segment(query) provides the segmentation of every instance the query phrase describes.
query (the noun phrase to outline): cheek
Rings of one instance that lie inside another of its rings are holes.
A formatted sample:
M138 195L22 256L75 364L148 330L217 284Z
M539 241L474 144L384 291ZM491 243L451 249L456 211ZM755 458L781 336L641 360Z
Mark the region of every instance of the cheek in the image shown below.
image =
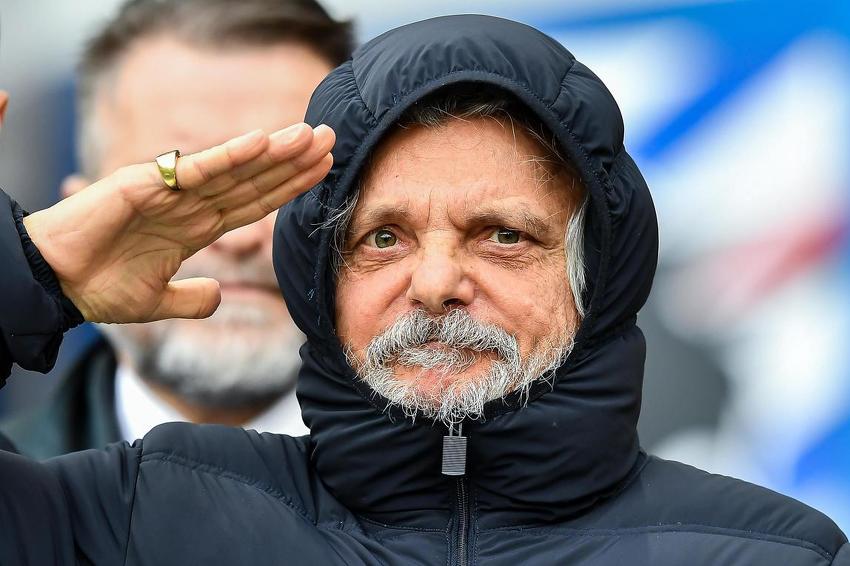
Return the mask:
M366 273L352 273L343 271L337 284L336 297L336 324L338 337L343 344L350 346L357 352L362 351L373 338L385 330L404 311L406 303L405 298L409 282L409 275L402 265L393 265Z
M484 307L492 312L483 315L489 320L498 321L518 339L522 351L525 355L543 339L552 338L561 339L566 328L571 328L575 321L574 308L566 273L565 262L553 257L553 261L537 262L522 271L510 271L492 267L478 269L480 297Z
M255 223L256 229L261 233L260 237L264 251L269 258L271 258L274 245L275 225L277 215L277 211L274 211Z

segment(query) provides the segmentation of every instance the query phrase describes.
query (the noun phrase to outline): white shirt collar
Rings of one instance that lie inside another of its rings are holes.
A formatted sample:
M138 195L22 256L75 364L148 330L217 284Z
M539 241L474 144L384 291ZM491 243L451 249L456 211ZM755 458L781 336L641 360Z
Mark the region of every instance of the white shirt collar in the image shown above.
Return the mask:
M168 422L187 421L178 411L159 398L131 367L120 363L116 370L115 395L117 418L122 437L129 442L141 438L157 425ZM243 428L294 436L309 434L309 430L303 423L299 406L294 389L283 396L265 411L246 424Z

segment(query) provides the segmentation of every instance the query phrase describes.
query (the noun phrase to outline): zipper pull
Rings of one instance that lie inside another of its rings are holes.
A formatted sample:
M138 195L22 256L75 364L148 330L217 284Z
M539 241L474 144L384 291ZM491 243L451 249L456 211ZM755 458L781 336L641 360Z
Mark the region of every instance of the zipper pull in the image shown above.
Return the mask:
M462 423L457 425L457 434L454 434L454 425L450 425L448 431L448 435L443 437L442 470L442 474L448 476L465 476L466 462L467 437L462 435Z

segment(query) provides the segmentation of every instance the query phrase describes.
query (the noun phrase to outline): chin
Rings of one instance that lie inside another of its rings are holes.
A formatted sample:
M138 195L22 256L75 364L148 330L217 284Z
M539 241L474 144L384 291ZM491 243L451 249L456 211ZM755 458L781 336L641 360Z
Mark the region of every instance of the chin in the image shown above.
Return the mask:
M414 387L419 394L428 397L441 397L445 391L472 383L479 382L487 377L492 363L488 360L480 360L465 370L448 373L444 367L429 368L396 366L393 370L394 377L399 381L408 383Z

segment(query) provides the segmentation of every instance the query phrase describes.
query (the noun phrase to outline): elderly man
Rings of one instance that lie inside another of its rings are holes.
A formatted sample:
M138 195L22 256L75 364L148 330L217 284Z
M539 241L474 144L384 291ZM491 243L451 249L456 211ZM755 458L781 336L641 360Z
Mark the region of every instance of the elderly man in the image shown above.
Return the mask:
M616 104L598 79L553 40L527 26L477 15L427 20L392 31L367 44L323 81L311 99L307 121L328 123L337 133L333 167L324 181L283 208L276 223L276 271L291 314L307 336L297 390L311 437L296 439L217 426L163 425L138 442L36 463L0 455L3 529L15 558L51 547L59 563L246 564L552 564L709 565L717 564L850 565L848 540L828 518L804 505L761 488L648 456L640 450L636 431L645 344L634 320L651 287L657 252L656 216L644 180L622 146L622 123ZM25 219L25 226L69 298L88 320L139 320L139 304L157 304L169 270L129 307L85 288L93 265L59 255L67 247L68 213L52 208ZM29 351L12 341L8 355L15 360Z
M327 72L350 56L351 24L334 22L315 1L274 0L130 0L91 41L82 57L79 76L79 148L83 174L66 181L65 194L73 193L122 166L142 161L170 146L193 152L254 128L271 129L302 120L311 93ZM297 351L304 338L292 323L277 286L271 260L273 216L258 223L233 231L185 262L179 276L212 276L222 284L222 302L214 317L201 321L170 320L144 325L100 325L109 342L97 341L62 378L46 404L5 424L2 428L21 452L40 459L87 448L101 448L114 441L139 439L157 424L172 421L213 422L294 435L306 434L293 388L300 361Z

